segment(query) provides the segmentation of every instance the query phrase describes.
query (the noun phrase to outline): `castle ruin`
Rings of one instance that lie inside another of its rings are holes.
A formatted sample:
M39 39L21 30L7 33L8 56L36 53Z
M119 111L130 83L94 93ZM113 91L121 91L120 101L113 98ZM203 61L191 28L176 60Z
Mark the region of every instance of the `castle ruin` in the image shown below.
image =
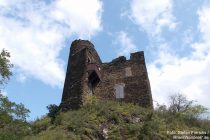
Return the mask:
M123 55L117 58L108 63L102 63L102 62L98 54L94 48L94 45L90 41L84 40L76 40L72 42L71 46L66 75L63 92L62 100L60 106L63 111L77 109L81 107L89 96L95 95L98 99L107 100L119 100L125 102L130 102L145 107L149 107L153 108L153 104L151 90L145 62L144 55L143 51L139 52L131 53L129 61Z

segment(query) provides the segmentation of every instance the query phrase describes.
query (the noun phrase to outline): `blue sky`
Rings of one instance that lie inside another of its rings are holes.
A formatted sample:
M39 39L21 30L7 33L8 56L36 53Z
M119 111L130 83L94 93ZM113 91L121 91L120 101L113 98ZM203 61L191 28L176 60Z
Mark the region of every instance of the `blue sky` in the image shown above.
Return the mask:
M106 0L102 1L98 0L48 0L44 1L38 0L0 0L0 49L4 48L10 51L11 55L11 60L14 65L12 77L8 84L3 89L3 94L9 97L9 99L18 103L22 102L31 112L29 120L32 120L47 113L46 105L55 104L59 105L61 99L70 44L74 40L79 38L89 40L94 44L103 62L107 62L119 56L124 55L129 59L129 53L137 51L144 51L155 105L157 102L167 104L169 95L180 92L187 96L188 99L198 101L196 102L210 108L210 104L209 100L210 96L210 24L210 2L207 0L181 0L177 1L173 0L120 0L116 1L110 0Z

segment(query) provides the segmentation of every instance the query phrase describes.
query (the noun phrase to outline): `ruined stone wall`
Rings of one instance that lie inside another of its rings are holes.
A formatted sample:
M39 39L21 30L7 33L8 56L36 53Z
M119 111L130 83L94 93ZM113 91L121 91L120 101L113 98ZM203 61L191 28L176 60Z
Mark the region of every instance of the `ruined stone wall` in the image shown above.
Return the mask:
M62 110L77 109L85 102L88 96L94 95L98 98L104 100L121 100L125 102L131 102L140 105L144 107L153 107L152 98L149 80L148 76L143 52L132 53L129 60L122 56L113 60L109 63L102 63L92 43L88 41L84 40L75 40L71 45L71 47L66 76L63 92L62 100L60 106ZM116 98L116 85L122 85L124 92L124 97L120 99Z
M124 94L125 94L124 98L119 100L121 100L127 102L131 102L137 104L138 104L144 107L153 107L152 98L149 80L145 63L144 55L143 52L132 53L130 60L126 60L126 58L124 57L120 57L116 59L109 63L103 63L102 66L103 78L102 80L94 90L94 94L99 98L109 100L117 100L116 98L116 94L115 85L122 84L124 85ZM127 69L127 74L126 72Z
M89 73L87 71L87 64L91 62L96 63L99 67L101 63L101 62L100 58L95 50L93 45L91 42L84 40L75 40L71 45L70 52L66 74L66 75L63 92L62 100L60 106L61 110L78 109L84 103L86 98L90 93L88 85L88 77Z
M89 95L90 96L93 95L93 89L90 89L89 78L90 74L94 71L88 71L88 68L87 68L89 64L93 64L97 66L98 71L102 72L101 71L101 64L102 64L101 60L96 51L94 48L95 47L90 47L92 48L86 48L85 51L86 63L85 70L86 72L83 78L84 82L83 80L83 86L82 91L83 89L83 96L82 94L83 100L83 104Z

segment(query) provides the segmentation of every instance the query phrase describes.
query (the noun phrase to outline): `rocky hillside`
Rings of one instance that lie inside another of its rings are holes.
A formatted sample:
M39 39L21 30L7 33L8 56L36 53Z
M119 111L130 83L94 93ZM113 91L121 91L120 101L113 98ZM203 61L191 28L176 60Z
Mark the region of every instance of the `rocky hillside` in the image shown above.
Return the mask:
M25 137L25 140L88 140L96 139L95 140L111 139L109 140L116 139L123 140L132 139L130 140L141 139L147 140L155 139L153 140L171 139L175 136L194 136L208 137L210 128L210 121L198 118L196 113L192 114L184 112L176 112L175 114L171 112L164 106L159 106L155 111L153 110L142 108L136 105L116 102L111 101L105 102L93 100L79 110L75 111L71 111L63 113L59 113L54 117L50 117L46 116L32 123L31 126L32 131L31 134ZM183 132L182 134L178 135L178 132ZM184 132L192 132L190 134ZM192 134L193 131L196 134ZM203 132L202 134L199 132Z

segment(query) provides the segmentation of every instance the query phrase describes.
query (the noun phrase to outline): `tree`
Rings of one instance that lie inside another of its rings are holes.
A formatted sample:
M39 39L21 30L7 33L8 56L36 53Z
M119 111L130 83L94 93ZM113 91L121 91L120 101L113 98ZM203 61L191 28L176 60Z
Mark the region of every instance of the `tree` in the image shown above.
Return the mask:
M169 112L171 112L173 114L179 114L185 117L186 118L191 119L195 119L199 118L201 114L206 113L208 109L205 107L201 105L197 105L196 106L195 101L191 100L187 100L187 98L183 95L179 93L177 94L175 94L169 97L170 101Z
M9 80L11 75L12 75L11 68L13 67L13 63L12 65L9 59L10 57L10 53L4 49L3 49L0 54L0 85L2 85L6 84L8 80Z
M188 101L184 95L178 93L178 94L171 95L169 98L170 103L169 110L174 113L181 112L185 111L192 105L193 101Z
M25 108L23 104L17 104L14 102L9 101L8 98L2 95L0 95L0 139L3 140L18 140L23 138L23 136L28 135L30 132L30 127L29 123L26 122L26 117L28 116L29 110Z
M0 114L4 114L10 117L11 118L13 119L11 120L17 120L26 121L26 119L29 115L27 114L31 112L27 109L25 107L22 103L18 104L17 104L14 102L9 101L8 98L2 95L0 95Z
M51 119L51 123L54 123L54 121L59 112L59 106L58 106L54 104L51 104L47 106L47 108L49 111L49 113L47 114Z
M30 126L28 122L26 122L26 118L28 117L29 110L25 108L25 107L22 103L18 104L14 102L9 101L9 99L1 94L1 89L0 91L0 139L3 140L16 140L23 139L24 136L30 133ZM11 68L14 66L12 65L9 59L10 57L10 53L7 51L3 49L0 54L0 86L4 86L8 81L9 80L12 73Z

